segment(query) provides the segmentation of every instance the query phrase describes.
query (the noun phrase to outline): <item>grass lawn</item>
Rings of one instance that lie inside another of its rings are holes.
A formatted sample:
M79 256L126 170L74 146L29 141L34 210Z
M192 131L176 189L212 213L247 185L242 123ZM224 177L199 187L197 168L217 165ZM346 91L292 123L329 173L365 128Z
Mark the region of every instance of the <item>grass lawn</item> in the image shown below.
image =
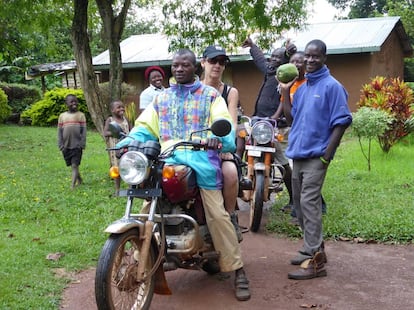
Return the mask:
M347 133L337 151L336 155L329 168L322 192L327 204L327 213L324 217L324 234L326 238L360 238L367 241L400 243L411 242L414 236L414 138L412 134L398 144L392 147L388 154L382 152L377 142L373 141L373 148L371 158L371 171L368 171L367 161L363 156L357 139L352 137ZM278 210L288 202L287 192L283 194L275 203L267 228L272 231L289 235L291 237L301 237L301 231L289 224L290 215L283 214ZM363 145L367 147L367 141L363 141Z
M103 140L96 132L88 131L87 144L80 168L84 183L75 190L70 190L71 178L71 169L65 165L63 158L57 147L57 128L50 128L0 126L0 227L2 236L0 240L0 309L58 309L62 290L68 282L67 278L54 276L63 270L74 271L95 265L106 235L103 231L107 224L122 216L124 209L124 199L111 197L115 187L108 176L109 161ZM46 256L52 253L64 253L63 257L57 261L47 260Z
M74 190L70 189L71 173L57 147L57 128L24 127L0 125L0 227L2 236L0 240L0 309L58 309L62 291L69 280L68 275L72 272L95 266L102 246L107 236L103 231L108 224L123 215L125 199L112 197L114 186L108 175L109 161L103 140L96 132L88 131L86 148L80 169L84 183ZM411 242L414 234L414 201L413 197L414 177L414 138L407 139L391 149L390 154L383 154L375 142L372 157L372 171L368 172L367 165L356 140L347 135L339 148L335 159L330 166L323 193L328 205L328 212L324 219L324 231L328 238L347 238L360 237L367 240L394 242ZM285 193L276 201L267 229L292 237L300 237L300 232L289 224L289 216L280 212L279 208L288 202ZM65 255L56 261L46 259L47 254L60 253Z

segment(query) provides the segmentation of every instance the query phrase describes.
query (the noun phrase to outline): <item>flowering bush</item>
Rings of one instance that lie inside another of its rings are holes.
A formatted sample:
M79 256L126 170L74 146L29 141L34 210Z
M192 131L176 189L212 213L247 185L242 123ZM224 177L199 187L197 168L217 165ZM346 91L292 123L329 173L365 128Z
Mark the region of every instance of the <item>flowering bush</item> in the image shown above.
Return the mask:
M381 147L384 152L388 152L392 146L402 138L410 133L410 126L407 126L407 122L409 122L413 115L413 104L414 98L413 91L408 84L402 81L398 78L389 78L378 76L371 80L371 83L363 85L359 102L357 103L359 107L368 107L384 111L391 115L394 119L385 132L378 134L378 139Z

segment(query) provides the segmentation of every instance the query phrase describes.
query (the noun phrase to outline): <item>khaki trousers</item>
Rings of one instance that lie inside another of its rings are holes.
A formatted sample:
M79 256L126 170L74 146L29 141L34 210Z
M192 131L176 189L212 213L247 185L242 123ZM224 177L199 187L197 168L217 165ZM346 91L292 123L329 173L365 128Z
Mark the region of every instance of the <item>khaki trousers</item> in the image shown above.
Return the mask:
M236 270L244 266L241 257L241 252L233 224L231 223L229 214L224 210L224 202L221 190L208 190L199 188L203 202L207 225L209 230L216 250L220 253L219 264L222 272L228 272Z

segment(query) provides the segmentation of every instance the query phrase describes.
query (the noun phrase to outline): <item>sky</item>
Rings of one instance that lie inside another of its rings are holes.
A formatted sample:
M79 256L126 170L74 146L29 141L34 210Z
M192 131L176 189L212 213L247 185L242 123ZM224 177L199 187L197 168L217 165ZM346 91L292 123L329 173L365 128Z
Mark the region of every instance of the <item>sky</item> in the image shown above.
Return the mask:
M308 20L309 23L316 23L333 21L336 14L337 15L343 16L347 15L347 14L336 9L326 0L315 0L315 2L309 9L309 14L310 16Z

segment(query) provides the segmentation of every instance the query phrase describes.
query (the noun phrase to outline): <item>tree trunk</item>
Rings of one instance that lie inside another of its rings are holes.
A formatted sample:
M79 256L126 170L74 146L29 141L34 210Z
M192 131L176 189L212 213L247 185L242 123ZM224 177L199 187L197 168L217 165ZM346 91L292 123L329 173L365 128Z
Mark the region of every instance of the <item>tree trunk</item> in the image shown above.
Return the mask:
M132 0L125 0L122 9L118 15L119 16L114 16L114 12L112 6L112 0L96 0L100 15L103 22L104 35L109 45L110 64L109 75L111 94L111 100L121 99L121 87L123 79L122 60L120 46L121 37L124 29L126 16Z
M105 119L107 113L101 101L100 91L98 86L98 82L92 65L92 58L87 30L88 18L88 0L74 0L74 14L71 32L72 36L72 42L74 50L74 54L80 79L81 84L90 115L95 126L99 133L103 135Z

